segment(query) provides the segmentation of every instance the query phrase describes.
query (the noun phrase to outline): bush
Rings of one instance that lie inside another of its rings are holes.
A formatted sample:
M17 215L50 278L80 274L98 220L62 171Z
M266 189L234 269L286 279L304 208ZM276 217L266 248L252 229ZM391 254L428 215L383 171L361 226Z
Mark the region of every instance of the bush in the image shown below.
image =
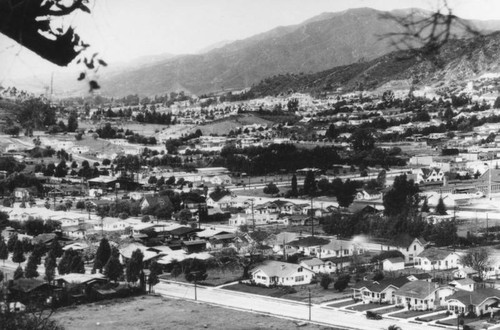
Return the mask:
M323 289L327 290L332 281L333 281L331 277L327 274L323 274L321 277L320 284L323 288Z
M338 291L341 292L345 290L347 288L350 281L350 275L341 275L334 284L334 288Z

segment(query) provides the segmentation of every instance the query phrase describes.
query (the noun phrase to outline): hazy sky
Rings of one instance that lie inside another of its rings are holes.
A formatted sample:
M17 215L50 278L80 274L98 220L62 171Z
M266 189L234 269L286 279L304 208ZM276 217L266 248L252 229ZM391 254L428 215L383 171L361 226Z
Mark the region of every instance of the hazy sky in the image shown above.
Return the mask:
M369 7L382 10L414 7L435 10L439 1L435 0L91 0L92 14L79 13L63 23L74 25L81 36L112 65L122 61L127 61L141 56L165 53L179 54L192 53L221 41L242 39L271 29L278 26L296 24L323 12L333 12L360 7ZM43 73L60 70L0 34L0 84L8 85L10 80L20 76L29 76L35 81L45 79ZM448 0L449 5L458 16L477 19L500 19L500 0Z

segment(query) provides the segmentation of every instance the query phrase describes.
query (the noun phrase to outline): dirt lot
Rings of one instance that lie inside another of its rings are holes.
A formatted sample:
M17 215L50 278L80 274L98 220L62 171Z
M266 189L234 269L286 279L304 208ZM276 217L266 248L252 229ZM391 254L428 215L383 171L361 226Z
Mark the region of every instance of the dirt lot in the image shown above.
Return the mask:
M294 321L257 314L232 310L194 302L150 296L135 298L123 299L65 308L58 311L54 316L67 330L79 329L83 330L92 329L142 329L222 329L299 329ZM309 330L319 330L336 329L317 325L307 325L299 328Z

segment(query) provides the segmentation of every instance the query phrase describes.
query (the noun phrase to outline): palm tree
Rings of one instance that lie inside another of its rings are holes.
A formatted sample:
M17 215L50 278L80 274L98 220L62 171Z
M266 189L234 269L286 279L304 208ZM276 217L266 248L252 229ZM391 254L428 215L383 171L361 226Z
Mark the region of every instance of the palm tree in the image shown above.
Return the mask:
M388 330L402 330L402 328L396 325L390 325L388 328Z

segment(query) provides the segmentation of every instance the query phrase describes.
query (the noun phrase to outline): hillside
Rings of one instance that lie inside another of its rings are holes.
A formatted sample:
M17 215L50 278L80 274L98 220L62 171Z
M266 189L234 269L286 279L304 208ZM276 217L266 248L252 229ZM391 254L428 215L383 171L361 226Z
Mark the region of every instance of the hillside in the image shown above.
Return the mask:
M197 94L224 89L244 88L252 85L267 77L279 74L294 73L313 73L344 65L365 61L370 61L395 50L390 40L379 37L388 33L401 31L401 27L392 20L381 19L382 11L366 8L358 8L336 13L325 13L293 26L278 27L267 32L242 40L236 41L202 54L178 56L136 67L132 66L116 74L102 75L101 84L103 93L112 96L121 96L129 94L151 95L164 93L180 86L189 92ZM480 29L495 29L499 26L498 22L474 22ZM409 11L399 10L393 15L407 15Z
M451 83L464 80L486 72L500 72L500 60L498 56L500 49L500 33L496 32L487 36L483 36L472 39L455 40L445 45L433 60L416 56L408 51L398 51L380 57L371 61L336 67L331 69L312 74L293 74L277 75L263 80L251 89L256 96L275 95L292 91L322 92L327 91L334 91L341 86L346 91L357 89L361 84L363 89L372 89L380 86L390 81L401 80L412 80L421 83L431 84L438 82Z

